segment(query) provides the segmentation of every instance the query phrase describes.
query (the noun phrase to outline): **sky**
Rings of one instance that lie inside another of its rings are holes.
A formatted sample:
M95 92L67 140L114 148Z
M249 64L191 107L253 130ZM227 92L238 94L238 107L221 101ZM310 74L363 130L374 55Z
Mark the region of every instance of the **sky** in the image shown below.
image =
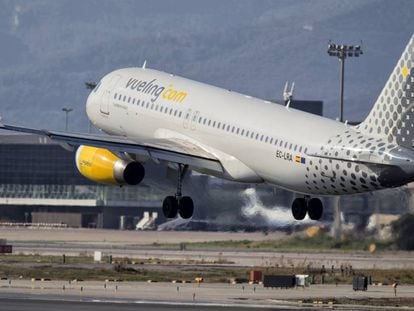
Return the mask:
M70 130L81 132L89 129L85 111L85 103L88 93L84 86L84 81L98 81L105 74L118 68L140 66L147 59L147 67L164 71L265 99L280 99L285 81L294 81L296 85L295 98L324 100L326 117L334 118L338 116L339 92L339 61L327 55L328 41L349 44L362 44L364 53L360 58L347 58L345 76L345 119L353 121L362 120L367 115L414 30L414 1L406 0L340 0L277 1L259 0L226 0L218 1L178 0L174 1L46 0L18 1L0 0L0 113L4 122L36 127L55 129L64 129L63 107L72 107Z

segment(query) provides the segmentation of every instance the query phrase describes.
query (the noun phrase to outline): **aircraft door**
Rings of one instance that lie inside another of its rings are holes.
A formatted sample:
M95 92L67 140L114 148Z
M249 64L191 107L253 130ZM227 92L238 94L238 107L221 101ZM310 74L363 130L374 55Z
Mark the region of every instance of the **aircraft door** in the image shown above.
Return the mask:
M185 115L183 125L186 130L189 127L191 115L193 110L189 109L185 112Z
M101 114L109 115L109 106L112 99L112 95L115 88L121 77L118 75L113 75L108 82L104 87L104 91L101 99L100 110Z
M191 130L193 130L193 132L196 128L197 121L200 113L199 111L195 111L193 114L192 118L191 119Z

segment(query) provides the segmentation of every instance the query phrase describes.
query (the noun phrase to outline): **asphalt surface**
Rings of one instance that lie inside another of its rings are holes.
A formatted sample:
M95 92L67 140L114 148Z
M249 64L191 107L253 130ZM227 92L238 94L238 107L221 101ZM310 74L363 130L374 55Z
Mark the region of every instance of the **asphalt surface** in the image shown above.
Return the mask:
M259 306L250 307L246 306L214 306L195 304L186 305L150 303L143 302L127 303L106 302L76 301L43 300L23 299L16 298L8 299L4 299L0 298L0 310L15 311L65 311L69 310L84 311L114 311L112 310L125 311L140 310L159 311L204 310L208 311L223 310L229 311L244 310L248 311L255 310L290 310L285 307L265 307L263 308Z
M82 282L52 281L8 280L0 280L0 298L19 297L35 297L39 299L68 299L73 300L86 299L93 300L152 301L162 303L166 302L177 303L213 303L219 305L229 305L242 303L246 305L278 305L282 301L291 301L295 302L305 299L316 299L334 297L346 297L354 299L381 298L394 298L394 289L390 286L369 286L368 291L353 291L352 285L312 285L308 288L274 289L265 288L261 285L210 283L201 284L189 283L178 283L158 282L154 283L140 282L111 282L87 281ZM398 297L414 297L414 286L400 285L398 289Z
M169 243L192 242L222 241L227 240L248 240L255 241L270 240L288 238L289 236L283 232L273 232L267 235L259 232L215 232L193 231L140 231L118 230L96 229L70 228L57 229L39 228L0 227L0 235L2 239L15 242L20 241L45 241L54 242L58 241L63 242L76 242L99 243L115 245L150 245L154 243Z

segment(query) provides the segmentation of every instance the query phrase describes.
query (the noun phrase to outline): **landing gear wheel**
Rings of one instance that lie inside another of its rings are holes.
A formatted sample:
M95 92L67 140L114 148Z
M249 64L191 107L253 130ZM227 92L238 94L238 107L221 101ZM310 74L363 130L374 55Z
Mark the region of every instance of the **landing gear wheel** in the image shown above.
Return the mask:
M320 220L322 216L323 212L323 205L321 200L317 198L313 198L308 201L308 207L307 207L309 218L312 220Z
M303 198L297 198L293 201L292 206L292 213L293 217L297 220L302 220L305 218L307 211L307 207L306 200Z
M192 199L190 198L192 197L185 196L180 199L178 206L179 215L184 219L188 219L192 217L194 209L194 204Z
M163 213L166 218L174 218L177 216L178 208L178 203L175 197L173 196L168 196L164 199L163 204Z

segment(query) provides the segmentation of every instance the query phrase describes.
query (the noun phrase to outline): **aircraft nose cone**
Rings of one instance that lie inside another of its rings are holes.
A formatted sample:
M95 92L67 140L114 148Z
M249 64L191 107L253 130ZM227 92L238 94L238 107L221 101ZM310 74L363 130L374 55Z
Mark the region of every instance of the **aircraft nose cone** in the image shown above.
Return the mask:
M86 113L90 121L93 122L94 116L99 106L99 98L93 90L89 95L86 101Z

